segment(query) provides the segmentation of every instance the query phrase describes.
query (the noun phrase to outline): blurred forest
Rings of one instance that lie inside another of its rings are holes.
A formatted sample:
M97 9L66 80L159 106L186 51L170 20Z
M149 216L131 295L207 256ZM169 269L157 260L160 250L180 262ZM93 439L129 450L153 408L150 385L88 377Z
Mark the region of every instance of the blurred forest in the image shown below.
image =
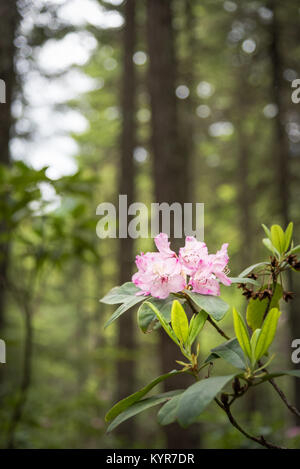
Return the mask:
M133 392L161 372L176 367L174 351L158 331L144 337L135 324L135 310L124 315L118 324L104 331L103 326L113 309L98 300L111 288L131 279L136 253L154 248L151 239L98 239L96 207L102 202L118 203L118 194L128 194L128 204L135 200L150 205L153 201L205 203L205 239L210 251L216 251L224 241L229 243L230 271L234 277L249 264L262 260L266 254L262 244L262 225L295 223L295 241L300 239L300 104L292 103L292 81L300 77L300 5L298 0L0 0L0 77L6 83L6 103L0 104L0 338L6 341L7 363L0 365L0 448L253 448L256 444L245 440L216 409L208 408L198 424L185 431L174 425L159 428L153 412L122 425L117 433L106 435L105 412L117 400ZM258 393L252 392L250 402L239 404L240 417L254 432L286 440L289 446L300 447L300 423L281 405L272 387L265 384ZM283 305L285 312L281 319L281 343L277 344L277 359L283 368L297 367L291 363L291 340L300 336L300 294L296 279L289 278L290 289L299 293L294 302ZM300 408L300 385L286 377L280 383L295 404ZM201 334L201 356L208 354L212 341L222 342L215 332L208 329ZM243 310L240 291L229 297L224 288L224 299Z

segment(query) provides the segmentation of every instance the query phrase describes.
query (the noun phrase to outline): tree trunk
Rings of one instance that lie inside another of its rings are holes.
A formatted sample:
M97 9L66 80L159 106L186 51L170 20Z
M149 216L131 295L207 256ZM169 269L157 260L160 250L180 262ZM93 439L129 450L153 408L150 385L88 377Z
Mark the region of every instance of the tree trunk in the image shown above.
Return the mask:
M11 107L13 91L15 84L14 55L15 50L14 45L14 41L18 20L17 1L3 2L0 3L0 28L1 32L0 39L0 79L5 82L6 91L5 92L6 102L0 104L0 164L9 165L9 147L10 133L12 124ZM5 241L0 241L0 331L3 329L4 323L5 293L5 284L8 261L8 243ZM5 221L0 219L0 235L6 231Z
M199 52L198 48L199 44L197 41L195 32L196 22L194 11L195 3L193 0L186 0L183 5L183 14L185 18L183 32L185 40L185 54L181 68L178 72L182 78L184 84L189 88L189 96L185 99L180 101L179 116L179 122L182 142L185 158L188 160L186 169L187 173L186 178L186 201L191 202L196 202L196 185L199 186L199 178L195 179L195 172L196 148L195 144L196 132L196 121L197 119L195 111L197 102L197 97L195 94L195 80L196 82L195 57Z
M239 68L236 75L237 102L236 107L240 111L235 113L234 125L236 130L236 140L237 144L236 148L237 156L236 181L238 197L237 198L237 210L240 238L240 244L239 248L240 254L238 267L240 271L244 270L247 266L254 263L253 258L253 227L252 223L253 217L253 197L249 183L250 164L251 152L251 146L249 142L253 136L247 133L247 117L251 103L251 94L249 99L246 91L249 86L247 82L248 70ZM253 389L245 403L245 410L249 418L253 417L253 412L258 411L261 407L261 401L258 397L257 389Z
M187 197L188 168L189 163L180 141L179 134L175 87L176 72L172 20L172 1L160 0L147 0L147 28L148 48L150 61L148 78L151 104L152 120L152 145L154 161L155 201L159 203L166 202L170 204L174 202L184 203L188 202ZM198 426L183 431L176 423L164 428L168 448L176 449L181 448L197 448L199 439L197 432ZM180 356L180 352L163 332L160 337L160 352L162 373L174 368L175 362ZM164 381L164 391L174 388L174 384L179 388L186 387L189 381L186 376L182 375L176 379ZM176 250L183 241L179 239L172 239L172 245Z
M280 49L281 45L281 33L283 26L280 22L279 9L279 2L275 0L269 4L273 12L273 20L271 24L271 44L270 49L272 64L273 86L273 99L278 108L278 113L275 120L275 126L274 131L276 135L275 144L276 170L276 182L278 189L278 204L282 223L286 227L290 220L291 191L290 187L291 185L290 162L289 145L285 130L285 104L283 92L284 91L283 74L284 67L282 54ZM299 289L299 280L293 272L289 271L289 288L297 293L295 300L290 304L289 313L289 324L291 337L290 344L294 338L298 338L300 333L300 319L299 310L300 306ZM294 386L295 404L297 408L300 408L300 381L294 378ZM295 416L296 424L300 424L299 418Z
M12 415L8 430L7 447L9 449L14 449L16 446L16 434L17 428L22 419L29 389L31 384L32 368L33 340L33 335L32 312L31 306L28 300L24 298L24 301L19 302L20 310L23 310L24 314L25 328L24 347L22 371L22 378L18 397Z
M124 11L125 23L123 35L123 68L122 91L122 122L120 175L119 176L119 193L127 196L128 206L134 201L134 166L133 153L135 142L136 125L135 120L136 98L136 80L133 60L136 38L136 23L135 19L136 11L136 4L135 0L127 0L124 6ZM118 341L118 346L121 351L132 353L132 358L120 359L117 366L117 399L120 400L135 391L135 362L133 357L136 346L135 339L135 327L133 317L130 313L119 318ZM128 237L119 239L119 263L120 267L119 278L120 285L130 280L132 273L134 253L134 242L132 238ZM134 441L135 428L134 424L131 420L128 424L125 423L120 427L119 432L125 443Z
M247 115L249 111L249 103L247 100L245 91L249 85L246 80L247 70L239 70L237 73L237 96L238 100L237 105L239 112L234 124L236 129L237 147L237 171L238 203L238 217L241 243L240 248L240 263L239 268L243 271L252 261L252 212L251 208L252 202L252 196L249 184L250 145L247 133Z

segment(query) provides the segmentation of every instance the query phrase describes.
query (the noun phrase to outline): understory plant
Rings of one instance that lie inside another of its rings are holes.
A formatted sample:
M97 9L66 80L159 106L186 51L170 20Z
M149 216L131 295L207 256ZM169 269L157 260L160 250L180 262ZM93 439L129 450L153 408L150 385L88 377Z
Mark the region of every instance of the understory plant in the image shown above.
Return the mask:
M300 411L290 404L282 390L273 379L287 375L300 378L300 370L280 370L269 372L268 368L274 357L269 350L275 338L280 314L280 300L290 301L294 294L286 289L283 282L283 273L289 270L299 271L300 265L297 255L300 251L300 245L295 246L292 240L293 224L289 223L285 231L278 225L274 225L269 229L263 225L266 236L262 242L270 252L269 259L246 268L238 277L229 277L227 243L215 254L209 254L206 244L191 237L186 238L185 246L180 249L178 254L171 250L167 235L163 233L154 238L158 252L149 252L136 257L138 272L133 275L132 281L112 289L101 301L109 305L120 304L107 322L106 327L135 305L139 305L137 315L138 326L144 334L162 327L171 340L178 346L183 357L181 361L177 361L178 367L158 377L146 386L114 405L106 415L109 433L126 420L154 406L160 406L157 418L160 425L166 425L177 422L184 428L195 422L212 401L226 414L231 424L247 438L266 448L282 448L258 435L252 435L241 426L232 412L233 403L247 394L250 389L268 381L291 412L300 417ZM219 325L229 309L229 305L220 297L220 282L228 288L239 288L241 293L248 300L245 315L233 308L231 312L235 335L231 339ZM172 376L183 373L194 375L195 383L183 390L174 390L146 397L155 386ZM212 348L210 354L203 361L199 359L201 332L207 322L225 339L222 344ZM214 373L215 360L224 360L236 369L231 374L220 376Z

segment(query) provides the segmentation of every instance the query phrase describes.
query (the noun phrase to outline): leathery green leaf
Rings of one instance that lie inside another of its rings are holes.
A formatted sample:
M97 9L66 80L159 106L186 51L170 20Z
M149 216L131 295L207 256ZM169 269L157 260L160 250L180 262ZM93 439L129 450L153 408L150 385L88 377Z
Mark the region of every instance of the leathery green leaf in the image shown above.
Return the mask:
M113 406L108 412L105 417L105 420L108 422L116 418L119 414L123 412L129 407L146 395L151 389L161 382L168 378L182 372L177 370L173 370L170 372L165 374L158 377L150 383L135 393L123 399Z
M177 411L180 399L181 399L182 393L175 396L170 400L163 405L159 411L157 417L158 421L160 425L168 425L172 423L176 420L177 416Z
M243 350L241 348L237 339L233 338L212 349L210 354L204 362L209 362L214 360L218 358L222 358L223 359L232 365L237 368L245 369L245 359Z
M157 318L161 324L165 331L174 342L178 345L179 345L179 343L176 335L164 318L159 310L154 305L154 304L149 301L146 301L144 304L150 307L156 315Z
M188 296L197 309L202 309L211 316L214 320L219 321L224 317L230 306L223 300L219 297L214 296L210 295L203 295L198 293L192 292L189 290L185 290L186 295Z
M261 225L265 232L268 238L271 239L271 232L267 227L267 226L263 224Z
M260 262L256 264L254 264L248 267L240 273L238 277L242 278L247 276L251 271L258 267L260 267L269 263L267 262Z
M180 342L184 343L186 342L188 338L189 328L188 319L184 310L184 309L178 300L174 300L172 305L171 316L171 324L174 332L176 336L179 340Z
M245 323L242 317L234 307L233 309L233 317L235 333L241 347L247 357L251 359L251 349L249 335L246 324Z
M132 417L142 412L155 406L163 403L171 399L176 395L183 392L181 390L174 390L140 400L129 407L117 416L110 424L107 429L107 433L112 431L122 423Z
M262 326L263 318L268 306L268 302L270 301L266 298L262 300L258 299L250 299L247 309L246 316L247 322L250 327L254 331ZM279 306L279 302L282 296L283 292L282 286L278 282L274 288L273 294L269 308L271 309ZM268 288L265 284L263 288Z
M290 254L296 254L300 252L300 245L298 245L294 247L290 250Z
M284 251L286 252L288 249L290 245L292 237L293 231L293 224L291 221L286 229L285 234L285 247Z
M258 339L261 332L261 329L256 329L252 335L250 342L251 348L251 362L252 366L254 366L256 362L256 359L255 352Z
M262 241L266 248L270 250L274 255L278 253L279 255L279 253L276 249L274 245L272 244L271 240L267 238L263 238L263 240Z
M296 378L300 378L300 370L278 370L280 371L269 373L267 373L262 377L260 382L264 382L274 378L278 378L284 376L291 376Z
M180 423L184 428L196 421L200 415L215 397L222 389L235 375L230 375L226 376L221 376L204 379L191 385L182 395L177 410L177 417Z
M124 303L128 301L133 297L137 298L136 293L140 292L140 289L137 287L131 282L127 282L122 285L113 288L99 301L106 304L113 304ZM141 297L140 299L141 301L145 298Z
M151 302L160 312L162 316L168 324L171 320L171 310L173 299L168 297L167 299L163 300L154 298L150 298L145 302L141 304L138 310L137 317L138 324L141 329L143 333L149 332L149 329L153 328L156 329L160 324L156 315L152 309L148 306L147 302Z
M277 308L272 308L268 313L263 323L261 331L256 344L255 353L255 357L258 361L268 350L274 339L276 332L278 320L281 313Z
M207 314L205 311L201 310L200 312L193 316L190 322L189 329L188 340L190 345L192 345L205 324L207 318Z
M282 229L279 225L272 225L271 230L271 240L273 245L279 252L281 255L285 250L285 235Z

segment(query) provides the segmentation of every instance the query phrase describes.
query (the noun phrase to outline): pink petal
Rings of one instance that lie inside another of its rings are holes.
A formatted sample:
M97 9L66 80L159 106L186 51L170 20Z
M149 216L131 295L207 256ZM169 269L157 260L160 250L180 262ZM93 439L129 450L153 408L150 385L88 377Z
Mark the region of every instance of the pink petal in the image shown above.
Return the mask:
M161 255L162 255L167 258L170 257L175 257L175 253L170 248L170 241L169 243L167 234L163 233L161 233L155 237L155 243L157 248Z

